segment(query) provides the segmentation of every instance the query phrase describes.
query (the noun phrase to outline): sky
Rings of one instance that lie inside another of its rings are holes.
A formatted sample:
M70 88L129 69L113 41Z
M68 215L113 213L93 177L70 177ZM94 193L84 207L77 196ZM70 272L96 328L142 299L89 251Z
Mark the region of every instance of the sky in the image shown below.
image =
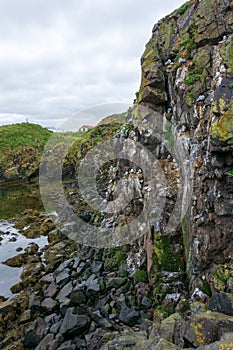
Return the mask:
M125 109L126 105L131 105L140 85L140 58L151 36L152 28L157 21L183 4L184 0L57 0L0 0L0 125L27 121L40 124L46 127L53 127L57 128L70 117L95 106L114 103ZM90 116L86 122L93 124L97 123L96 116ZM80 117L80 123L84 122Z

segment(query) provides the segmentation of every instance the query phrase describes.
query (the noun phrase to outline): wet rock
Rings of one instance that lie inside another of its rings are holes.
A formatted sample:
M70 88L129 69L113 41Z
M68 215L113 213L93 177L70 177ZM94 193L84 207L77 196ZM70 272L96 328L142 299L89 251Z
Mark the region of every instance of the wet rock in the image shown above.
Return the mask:
M52 333L57 334L59 330L62 323L62 320L61 320L57 322L51 326L50 331Z
M68 269L64 269L63 271L59 273L56 277L56 283L60 285L62 285L66 284L69 280L70 276L69 275L69 271Z
M38 244L34 243L30 243L28 246L28 247L25 248L25 253L29 255L32 255L37 254L39 248Z
M40 283L45 284L49 284L53 282L54 282L54 280L53 273L50 273L45 275L40 279Z
M61 289L56 297L56 298L61 304L64 300L65 302L65 299L69 297L72 291L73 287L73 286L72 282L67 283L62 289Z
M53 298L57 293L59 290L59 289L56 283L54 282L52 282L45 291L44 294L45 297L49 297Z
M32 293L29 298L29 307L32 313L37 313L35 312L40 311L41 307L41 303L40 296L36 293Z
M146 308L149 309L152 305L152 300L146 297L143 297L141 302L141 306Z
M23 267L23 271L20 277L24 286L25 287L29 287L34 285L38 282L41 277L41 274L44 270L44 265L40 262L36 263L32 262L29 262L31 263L24 266Z
M23 324L28 323L31 319L31 310L25 310L21 316L19 320L19 324Z
M87 300L87 298L84 291L81 289L77 288L73 290L70 297L70 301L75 305L78 305L85 304Z
M49 343L50 344L54 339L54 334L47 334L43 339L38 345L35 349L36 350L46 350L50 349Z
M57 350L76 350L76 346L74 344L73 345L71 341L67 341L63 343Z
M27 331L24 339L23 340L23 345L28 348L31 349L35 349L35 348L40 342L44 336L46 331L46 324L44 320L40 317L34 321L32 325Z
M216 293L210 298L209 303L209 309L216 312L222 313L228 315L233 316L233 294L225 293Z
M16 301L13 299L11 299L6 301L0 302L0 314L4 316L3 317L7 314L13 311L15 307Z
M29 256L25 253L20 253L22 254L19 254L11 258L10 258L3 262L3 264L4 264L11 267L22 267L22 265L26 264L28 257Z
M111 329L113 327L111 323L105 318L104 318L101 316L99 311L97 311L92 313L91 312L90 316L93 321L100 327L104 329Z
M97 279L93 279L89 284L87 288L87 290L86 292L87 296L95 295L95 294L100 292L105 289L105 284L103 278L99 278Z
M126 268L122 266L121 266L118 271L118 277L119 277L123 278L128 276L128 272Z
M84 315L77 315L75 311L75 308L68 308L65 315L64 319L60 328L60 333L66 336L77 335L77 336L81 334L87 330L90 324L90 319L88 316Z
M119 320L127 325L132 326L136 324L140 316L140 314L139 312L134 310L134 308L129 308L126 303L125 298L126 297L120 297L122 298L118 298L116 302L117 306L120 310L119 316Z
M76 270L79 265L80 261L80 258L78 257L77 256L74 260L73 265L73 269Z
M56 307L57 304L56 301L51 298L47 298L43 300L41 304L42 308L48 313L52 312Z
M94 260L91 266L91 269L92 273L96 275L99 274L103 267L103 263L104 262L100 261L95 260L95 262Z
M20 282L17 283L10 288L10 291L14 294L19 293L23 288L23 284Z
M70 305L71 303L69 298L66 298L60 305L60 312L63 317L65 316L67 309L72 305Z
M107 288L118 288L125 284L127 281L127 279L126 278L118 277L111 277L113 278L109 278L107 282Z
M61 345L64 340L63 336L62 335L58 333L55 337L55 339L50 342L48 348L48 350L57 350L60 345Z
M14 236L8 240L10 241L8 242L16 242L17 240L18 239Z

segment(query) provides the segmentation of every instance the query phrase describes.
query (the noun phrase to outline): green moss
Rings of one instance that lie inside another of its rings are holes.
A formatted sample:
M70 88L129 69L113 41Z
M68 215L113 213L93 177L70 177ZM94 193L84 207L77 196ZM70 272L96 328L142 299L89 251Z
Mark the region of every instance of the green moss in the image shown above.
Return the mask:
M209 296L210 296L212 295L210 287L208 283L206 283L208 282L204 280L202 284L202 292Z
M175 11L177 12L177 13L181 15L185 13L190 6L190 5L191 4L187 3L183 5Z
M121 291L122 289L122 293L128 293L130 291L131 287L131 282L129 281L122 287Z
M187 93L185 97L185 100L188 106L191 107L193 104L195 97L193 92L191 91Z
M162 318L162 319L166 319L171 314L166 307L162 305L158 305L155 310L161 314Z
M199 76L198 74L194 74L194 75L188 77L185 81L186 84L188 85L192 85L197 81L199 80Z
M232 264L230 263L228 264L222 264L218 266L215 270L213 270L211 274L214 287L217 291L225 291L225 290L227 286L227 282L230 276L230 270L232 270Z
M180 41L180 47L183 47L184 48L188 46L192 43L192 40L189 36Z
M185 81L186 84L188 85L192 85L197 81L200 79L200 68L197 66L195 66L189 70L188 76L186 80Z
M174 50L176 46L178 50L178 52L177 56L175 60L176 60L181 57L190 57L191 59L191 54L193 50L196 50L196 46L192 32L191 30L191 32L187 32L182 36L182 40L181 40L175 45Z
M231 170L226 173L226 174L231 177L233 177L233 170Z
M225 111L218 121L214 122L212 126L212 132L211 134L213 138L217 138L221 140L221 141L225 141L229 140L233 138L233 103L230 110Z
M228 72L233 72L233 59L232 61L233 53L233 35L230 35L227 40L222 46L220 50L220 53L224 60L224 62L228 67Z
M123 251L121 249L117 248L111 248L109 252L110 257L108 258L107 259L107 265L108 265L110 269L119 269L120 267L121 266L125 264L125 255Z
M138 90L135 94L136 96L136 100L139 100L139 92Z
M166 236L162 235L162 233L158 231L155 235L154 242L153 251L154 249L153 260L154 264L161 270L172 271L177 271L184 270L184 266L183 257L179 254L181 253L174 253L172 250L173 245L177 243L180 243L174 237L170 238Z
M147 283L148 281L148 279L147 272L143 270L137 270L134 275L135 280L139 282L142 282Z
M233 89L233 83L230 83L229 86L230 89Z

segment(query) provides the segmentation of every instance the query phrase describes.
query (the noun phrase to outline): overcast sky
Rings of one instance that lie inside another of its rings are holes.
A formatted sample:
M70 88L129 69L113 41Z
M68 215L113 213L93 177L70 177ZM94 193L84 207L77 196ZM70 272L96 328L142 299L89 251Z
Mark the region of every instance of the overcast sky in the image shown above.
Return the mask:
M113 102L131 104L140 85L140 58L151 35L152 28L157 21L184 3L184 0L41 0L0 0L0 124L21 122L26 120L46 126L53 126L57 127L68 118L79 111L94 106ZM95 119L87 121L94 123Z

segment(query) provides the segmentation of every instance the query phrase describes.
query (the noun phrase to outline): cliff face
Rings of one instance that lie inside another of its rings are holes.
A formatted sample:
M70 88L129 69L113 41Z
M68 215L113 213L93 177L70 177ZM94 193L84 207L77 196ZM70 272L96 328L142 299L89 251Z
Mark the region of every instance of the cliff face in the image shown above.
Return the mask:
M60 215L53 217L57 227L52 224L51 217L30 211L16 217L17 227L22 229L22 233L34 237L37 232L48 233L49 244L43 249L44 255L35 245L27 248L25 252L4 262L10 266L22 266L21 281L11 288L13 293L20 293L7 302L0 297L0 349L93 349L185 349L212 350L232 348L233 330L233 229L232 225L233 177L233 0L203 0L189 2L155 25L152 36L142 57L142 81L133 109L129 111L127 118L130 125L125 125L115 134L119 127L99 126L79 139L63 165L63 177L67 180L64 194L72 206L64 205L63 195L56 184L58 153L64 144L59 144L46 160L43 166L47 178L48 199L54 198ZM83 159L88 160L83 176L88 182L93 159L100 167L95 175L96 188L73 178L77 164L81 164ZM119 197L119 192L124 206L115 207L104 215L91 207L87 200L101 196L101 202L111 203ZM114 134L110 141L111 149L100 148L88 158L89 150L98 143L103 147L103 139ZM82 219L82 223L91 223L91 231L87 232L87 226L75 227L74 213ZM119 235L110 238L110 233L120 226ZM78 246L72 241L78 232ZM98 235L94 235L93 227L98 227Z
M179 151L179 142L185 142L189 164L192 168L193 181L190 196L191 201L186 215L182 221L183 237L186 253L187 270L189 274L191 290L202 285L204 279L214 291L216 287L212 280L213 271L217 266L228 262L233 250L233 227L232 223L233 205L233 178L231 174L233 166L233 0L206 0L198 1L194 0L187 3L154 26L152 36L141 59L142 75L140 90L136 95L133 111L133 120L138 126L142 137L147 132L145 124L153 114L153 125L160 124L163 119L163 130L169 126L173 130L174 142L174 148ZM152 142L160 158L166 158L169 153L164 142L159 139ZM169 232L164 228L163 234L169 236ZM185 162L185 157L181 158L181 162Z

